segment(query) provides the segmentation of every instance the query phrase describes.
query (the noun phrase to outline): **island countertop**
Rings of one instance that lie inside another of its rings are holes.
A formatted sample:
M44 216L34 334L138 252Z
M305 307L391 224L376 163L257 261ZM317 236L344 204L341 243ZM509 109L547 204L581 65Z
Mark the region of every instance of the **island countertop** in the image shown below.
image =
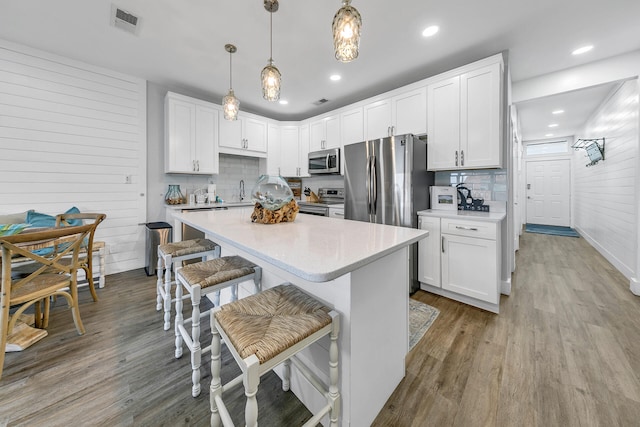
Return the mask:
M251 254L301 278L313 282L327 282L386 256L395 251L418 241L428 236L428 231L422 230L302 214L298 214L294 222L289 223L267 224L252 223L250 219L253 208L238 208L230 210L179 212L174 213L174 219L204 231L211 239L220 243L232 244Z

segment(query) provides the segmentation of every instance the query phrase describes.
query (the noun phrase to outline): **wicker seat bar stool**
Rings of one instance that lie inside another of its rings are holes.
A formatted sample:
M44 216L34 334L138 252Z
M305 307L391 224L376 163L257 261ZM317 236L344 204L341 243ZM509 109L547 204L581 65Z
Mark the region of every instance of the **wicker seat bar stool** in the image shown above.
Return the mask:
M284 284L211 310L212 339L211 350L211 364L212 378L210 392L211 426L234 426L223 400L223 393L242 383L244 387L247 400L245 408L245 422L248 427L257 427L258 407L256 396L261 376L284 361L282 390L288 391L290 383L290 363L294 365L298 370L327 400L327 404L303 425L308 426L317 425L328 413L330 426L336 427L339 421L340 409L340 395L338 385L338 352L339 314L292 285ZM330 335L329 358L329 389L295 354L327 335ZM221 361L221 336L243 373L223 386L220 377Z
M211 347L202 348L200 342L200 320L209 314L209 310L201 313L200 308L201 296L215 292L214 306L220 306L220 290L232 286L232 301L237 301L237 285L242 282L253 280L256 294L260 291L261 286L262 268L239 256L225 256L188 265L177 271L176 276L177 283L176 288L175 351L175 358L181 358L183 351L183 341L191 352L192 378L192 397L196 397L201 393L200 378L200 368L202 354L210 351ZM187 292L186 297L191 298L192 308L192 315L190 319L185 320L182 315L183 287ZM187 330L187 325L191 323L190 331Z
M219 258L221 253L220 246L208 239L201 239L199 238L164 244L158 246L157 277L157 301L156 310L159 311L164 308L164 322L163 326L164 330L170 330L171 312L171 303L175 301L171 296L171 288L173 284L171 272L175 269L174 273L182 267L182 261L191 260L199 258L204 262L208 257L213 258Z

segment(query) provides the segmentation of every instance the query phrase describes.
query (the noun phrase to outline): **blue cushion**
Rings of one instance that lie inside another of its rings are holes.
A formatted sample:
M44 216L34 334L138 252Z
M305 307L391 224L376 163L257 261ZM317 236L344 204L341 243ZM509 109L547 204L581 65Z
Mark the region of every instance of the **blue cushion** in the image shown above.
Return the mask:
M26 221L31 227L46 228L50 228L55 227L56 223L56 217L54 216L34 211L29 211L26 217ZM69 225L73 226L82 225L82 220L69 220ZM77 207L72 207L64 213L67 214L71 214L80 212Z
M20 233L21 232L30 225L26 223L19 223L17 224L0 224L0 236L8 236Z

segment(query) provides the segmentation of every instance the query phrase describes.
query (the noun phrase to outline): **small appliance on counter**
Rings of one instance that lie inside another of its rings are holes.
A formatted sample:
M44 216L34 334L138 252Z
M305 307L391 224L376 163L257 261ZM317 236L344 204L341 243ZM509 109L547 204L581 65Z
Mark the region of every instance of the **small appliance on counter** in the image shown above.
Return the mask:
M461 183L456 186L456 188L458 195L458 210L468 211L472 211L489 212L490 210L489 205L484 204L484 199L480 198L480 199L473 198L471 194L471 190L462 183Z
M305 187L304 194L308 196L311 200L305 201L302 200L298 202L300 213L311 214L321 216L330 216L330 212L331 208L344 208L344 188L318 188L318 194L314 201L312 196L316 194L307 187Z

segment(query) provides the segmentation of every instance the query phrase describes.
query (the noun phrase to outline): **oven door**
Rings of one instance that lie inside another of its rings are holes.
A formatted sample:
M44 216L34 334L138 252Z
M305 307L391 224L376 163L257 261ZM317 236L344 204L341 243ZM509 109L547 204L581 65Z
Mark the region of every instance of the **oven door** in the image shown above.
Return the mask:
M320 216L329 216L329 209L328 207L318 206L312 206L304 204L299 204L299 212L304 214L308 214Z

